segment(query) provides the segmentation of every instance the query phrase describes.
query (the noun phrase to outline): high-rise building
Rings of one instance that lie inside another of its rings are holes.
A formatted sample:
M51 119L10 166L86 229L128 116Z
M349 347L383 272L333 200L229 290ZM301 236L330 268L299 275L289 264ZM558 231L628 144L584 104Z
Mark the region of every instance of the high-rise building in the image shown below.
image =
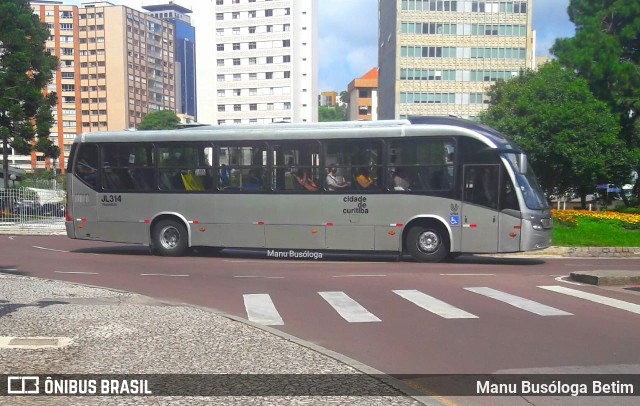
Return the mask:
M362 76L351 81L348 86L349 102L348 120L364 120L368 121L377 120L378 86L378 69L377 67L370 70Z
M50 135L61 149L59 168L63 171L74 138L82 132L135 128L147 113L164 109L175 111L174 26L152 16L127 7L106 2L85 3L80 7L52 1L32 1L31 7L41 20L48 24L51 34L46 44L47 49L59 58L60 63L48 90L57 92L58 102L54 112L55 122ZM35 154L34 168L45 167L45 158Z
M524 70L534 68L534 33L531 28L531 0L379 0L379 115L383 120L418 115L456 115L473 119L485 108L489 101L485 91L496 79L509 79Z
M174 27L175 67L176 91L176 113L182 118L186 120L197 120L196 65L196 35L195 28L191 23L191 19L189 15L192 11L169 0L168 4L150 5L141 7L155 17L170 22Z
M243 0L213 0L209 2L194 2L194 22L198 32L197 52L198 90L198 122L220 124L290 122L308 122L317 121L318 114L316 52L317 25L316 20L317 0L289 0L267 1Z

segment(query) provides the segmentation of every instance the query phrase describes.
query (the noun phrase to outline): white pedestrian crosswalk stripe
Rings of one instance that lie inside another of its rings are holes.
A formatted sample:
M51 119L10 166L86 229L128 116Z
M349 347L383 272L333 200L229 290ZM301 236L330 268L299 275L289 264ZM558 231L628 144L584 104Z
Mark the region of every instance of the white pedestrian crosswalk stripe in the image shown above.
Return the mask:
M372 322L380 322L381 320L343 292L318 292L338 313L342 317L349 322L353 323Z
M467 319L472 318L478 318L478 316L472 314L448 304L440 300L416 290L393 290L394 293L430 312L447 319L458 319L463 318Z
M522 297L487 287L464 287L465 290L493 299L540 316L572 316L572 313ZM381 318L373 314L362 305L342 291L316 292L345 320L350 323L361 323L382 322ZM446 319L476 319L480 317L417 290L391 290L398 296L434 314ZM244 294L243 298L248 320L259 324L276 326L285 324L274 304L269 294ZM605 305L634 313L640 314L640 305L561 286L537 286L543 289Z
M562 286L537 286L540 288L551 291L583 299L597 303L628 311L633 313L640 314L640 305L619 300L574 289L567 288Z
M527 311L543 316L555 316L572 315L574 314L552 307L524 298L486 287L471 287L463 289L488 297L489 297Z
M253 322L265 325L284 325L284 322L271 299L270 295L266 294L244 294L243 297L248 319Z

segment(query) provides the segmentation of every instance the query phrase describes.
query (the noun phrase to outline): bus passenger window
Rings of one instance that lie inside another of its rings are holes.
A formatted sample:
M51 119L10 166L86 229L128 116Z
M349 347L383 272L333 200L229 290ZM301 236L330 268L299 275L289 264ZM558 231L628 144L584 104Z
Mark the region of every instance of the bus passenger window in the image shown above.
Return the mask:
M273 144L273 155L272 188L274 190L298 192L315 192L319 190L320 180L319 154L320 146L318 142L312 141L284 141Z
M159 185L159 190L174 191L199 192L211 189L213 182L212 171L213 153L213 149L210 145L199 143L176 142L158 146L158 163Z
M235 191L256 192L265 190L268 182L268 174L266 170L267 164L267 149L265 144L261 143L253 145L246 145L222 146L218 147L218 190L223 191Z
M93 189L96 189L98 185L98 174L99 160L98 147L94 144L84 144L79 148L74 170L74 174Z

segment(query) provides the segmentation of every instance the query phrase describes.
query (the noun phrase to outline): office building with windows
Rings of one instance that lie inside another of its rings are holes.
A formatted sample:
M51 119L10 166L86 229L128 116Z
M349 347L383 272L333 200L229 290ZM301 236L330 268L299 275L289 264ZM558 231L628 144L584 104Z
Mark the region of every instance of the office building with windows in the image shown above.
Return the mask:
M509 79L523 71L535 67L535 39L531 23L531 0L379 0L379 117L384 120L419 115L456 115L467 118L473 118L486 108L488 101L486 90L497 79Z
M166 21L173 25L174 29L175 67L176 105L176 113L184 120L197 120L196 65L196 33L195 28L191 23L191 10L169 1L167 4L149 5L141 7L155 17Z
M56 91L58 99L54 112L55 121L51 131L51 137L61 150L58 168L63 171L74 138L82 132L121 130L136 127L147 113L164 109L175 111L174 26L152 16L127 7L106 2L84 3L80 7L56 1L33 1L31 5L32 9L49 28L51 34L46 44L47 49L59 58L60 64L47 91ZM32 168L50 167L46 160L38 154L33 154Z
M198 121L202 123L227 124L286 122L316 122L318 115L316 45L317 29L316 20L317 0L214 0L210 2L194 2L195 25L200 39L197 43L198 101Z

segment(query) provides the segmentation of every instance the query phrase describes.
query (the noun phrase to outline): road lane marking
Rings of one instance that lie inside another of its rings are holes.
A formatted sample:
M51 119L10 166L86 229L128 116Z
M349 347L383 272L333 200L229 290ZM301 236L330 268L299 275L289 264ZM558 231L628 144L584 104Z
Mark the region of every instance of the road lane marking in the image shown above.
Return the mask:
M356 277L385 277L388 275L378 274L352 274L350 275L335 275L331 277L336 278Z
M640 305L606 297L560 286L537 286L540 288L575 297L623 310L638 314L640 314Z
M54 271L54 273L67 274L82 274L93 275L97 275L100 273L91 272L73 271Z
M495 274L481 274L476 273L472 274L440 274L440 276L495 276Z
M447 319L472 318L478 318L478 317L461 309L457 308L431 296L425 294L417 290L393 290L394 293L430 312Z
M268 279L284 279L284 277L280 276L261 276L243 275L237 275L233 277L236 278L249 278Z
M183 274L140 274L140 276L159 276L176 277L188 277L191 275Z
M9 236L8 239L13 240L15 240L15 237L13 236Z
M243 296L245 308L247 313L248 320L259 324L268 325L284 325L284 322L268 294L244 294Z
M371 322L381 322L381 320L343 292L335 291L333 292L318 292L338 313L342 317L350 323Z
M573 314L562 310L539 303L528 299L513 295L490 288L486 287L472 287L464 289L508 304L526 311L534 313L543 316L558 316L573 315Z
M44 250L57 252L68 253L69 251L55 249L43 247L37 246L31 246L34 248Z

